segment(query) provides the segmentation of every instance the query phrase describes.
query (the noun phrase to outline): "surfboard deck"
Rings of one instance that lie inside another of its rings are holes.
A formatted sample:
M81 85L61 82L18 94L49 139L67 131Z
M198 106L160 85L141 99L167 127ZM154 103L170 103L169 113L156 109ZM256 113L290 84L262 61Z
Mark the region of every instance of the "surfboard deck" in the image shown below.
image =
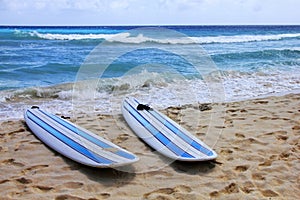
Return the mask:
M122 113L126 121L135 134L153 148L165 156L171 158L175 160L186 161L201 161L212 160L216 158L217 156L216 152L209 147L203 142L194 136L189 132L168 117L156 110L145 105L146 104L141 104L138 100L132 97L127 97L123 100L122 107Z
M75 161L88 166L103 168L113 167L117 167L131 164L139 160L137 156L130 152L95 134L70 122L36 107L31 108L26 110L24 116L26 123L33 133L43 142L51 148L63 155Z

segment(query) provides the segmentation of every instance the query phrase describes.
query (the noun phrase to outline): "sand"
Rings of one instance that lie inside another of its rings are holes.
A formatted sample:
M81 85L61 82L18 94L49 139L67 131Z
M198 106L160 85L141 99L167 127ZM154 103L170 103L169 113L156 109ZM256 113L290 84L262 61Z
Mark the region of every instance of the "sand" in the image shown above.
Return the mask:
M26 126L24 120L1 122L0 131L0 199L91 199L235 199L298 199L300 195L300 94L289 94L289 95L221 104L195 105L188 105L180 107L172 107L162 111L198 137L208 143L218 153L218 157L215 161L190 163L180 162L174 162L159 155L138 139L127 126L121 115L108 116L98 114L94 116L77 115L70 120L108 139L139 156L141 160L136 164L119 169L100 169L84 166L64 157L48 148L35 137Z

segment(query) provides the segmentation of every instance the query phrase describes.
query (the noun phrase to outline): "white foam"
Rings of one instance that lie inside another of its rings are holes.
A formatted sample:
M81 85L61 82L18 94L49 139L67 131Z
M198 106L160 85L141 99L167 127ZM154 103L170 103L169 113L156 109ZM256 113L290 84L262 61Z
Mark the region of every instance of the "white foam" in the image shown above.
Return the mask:
M247 74L243 74L233 73L236 75L230 75L225 79L223 81L226 97L226 101L236 101L255 98L263 96L268 96L274 94L274 95L284 93L290 93L288 92L296 91L300 89L300 73L291 73L293 72L283 74L281 73L274 73L266 74L258 72L259 73Z
M191 39L201 44L220 43L238 43L251 42L266 41L279 40L287 38L295 38L300 37L300 33L296 33L294 34L285 34L265 35L239 35L227 36L223 36L203 37L191 37Z
M300 33L287 34L253 35L244 35L222 36L212 36L190 37L189 36L183 37L178 37L158 38L150 37L140 34L134 36L127 32L114 34L64 34L44 33L40 33L36 31L28 33L32 36L35 36L43 39L54 40L74 40L97 39L102 39L106 40L110 42L116 42L132 44L137 44L149 42L157 43L162 44L200 44L223 43L236 43L253 42L266 41L279 40L289 38L296 38L300 37Z
M77 90L70 89L70 85L63 85L46 88L30 89L26 89L22 91L1 91L0 114L0 120L5 120L15 118L23 118L23 113L26 108L33 105L37 105L54 113L60 113L68 116L77 113L91 113L120 114L120 105L124 96L134 96L144 101L149 103L157 108L162 109L171 106L178 106L186 104L216 102L212 97L211 88L209 85L213 82L207 82L208 79L185 79L181 78L177 79L165 79L161 74L145 72L141 74L135 74L118 78L99 80L95 91L89 91L83 84L90 84L89 82L81 83L83 89ZM216 89L219 89L218 94L221 100L226 102L243 100L257 98L263 96L291 93L300 90L300 71L263 73L264 72L250 73L233 72L227 71L228 72L214 73L210 74L212 80L219 82Z
M77 40L96 39L104 39L109 40L110 38L117 37L125 37L129 34L127 33L109 34L64 34L46 33L40 33L36 31L34 31L29 33L31 36L49 40ZM123 36L124 35L126 36Z

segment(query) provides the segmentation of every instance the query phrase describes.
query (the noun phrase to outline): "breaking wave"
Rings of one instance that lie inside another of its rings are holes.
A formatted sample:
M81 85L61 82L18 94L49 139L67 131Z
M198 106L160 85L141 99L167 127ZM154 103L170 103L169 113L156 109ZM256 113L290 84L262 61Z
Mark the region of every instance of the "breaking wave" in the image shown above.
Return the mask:
M202 44L225 43L241 43L250 42L273 41L287 39L300 38L300 33L283 34L255 35L247 35L217 36L185 37L163 38L158 38L150 37L142 34L134 35L127 32L122 33L108 34L98 34L94 33L90 34L69 34L47 33L40 33L36 31L28 32L29 33L19 31L15 33L23 36L27 34L30 38L31 37L39 39L52 40L105 40L109 42L114 42L132 44L150 43L167 44Z
M175 106L195 103L199 102L204 103L212 102L211 92L207 86L207 77L203 79L185 79L181 77L171 78L167 78L158 73L142 72L142 74L136 74L115 78L108 78L96 80L97 86L93 92L86 88L95 80L90 80L47 87L39 87L11 90L0 91L1 95L0 104L3 108L0 114L1 119L11 118L11 112L8 111L14 109L14 115L18 118L22 117L24 109L32 105L39 105L53 109L54 112L60 110L70 115L75 108L83 109L78 112L87 113L87 106L92 107L92 112L105 113L120 113L120 103L126 95L135 96L142 99L146 99L150 103L160 109L166 108L170 106ZM215 71L207 76L221 83L225 102L256 98L262 96L299 91L300 87L300 73L287 73L283 74L276 72L270 74L261 72L253 73L230 71ZM74 84L78 86L74 91Z
M72 83L67 83L44 87L35 87L13 90L7 90L1 91L2 96L0 102L15 102L28 99L28 100L37 99L49 99L70 100L73 98L79 98L82 100L86 100L84 95L82 95L85 91L89 92L86 86L96 83L95 91L91 91L108 95L123 95L144 92L151 96L157 96L158 91L162 90L177 91L181 93L184 92L185 88L196 88L198 94L203 88L207 87L207 79L216 80L222 83L225 87L227 98L226 96L226 101L231 101L235 99L235 97L254 97L270 93L279 93L284 91L288 91L296 89L300 89L300 73L295 73L294 71L281 73L280 71L262 71L254 72L223 71L221 70L212 72L203 78L186 79L185 77L176 75L172 76L154 72L149 72L145 70L139 73L112 78L101 78L97 80L89 80ZM203 102L208 101L208 98L199 98L199 101ZM74 84L78 85L75 90L74 89ZM234 88L234 92L228 92L232 90ZM150 90L154 94L149 94ZM250 90L250 87L256 90ZM98 94L92 94L96 97ZM207 93L203 96L209 96ZM203 92L207 92L206 88ZM183 99L185 95L181 95Z

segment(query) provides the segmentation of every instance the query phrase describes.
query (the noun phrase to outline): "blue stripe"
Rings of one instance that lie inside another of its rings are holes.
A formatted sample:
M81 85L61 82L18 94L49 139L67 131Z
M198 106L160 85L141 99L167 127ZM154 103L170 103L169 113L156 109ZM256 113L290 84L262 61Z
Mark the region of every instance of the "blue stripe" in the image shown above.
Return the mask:
M126 157L125 158L133 160L136 159L136 156L133 155L126 152L122 150L119 150L115 152L112 152L122 157Z
M125 101L129 106L129 108L127 108L124 104L124 108L143 126L156 138L164 145L178 156L190 158L194 158L194 157L183 150L175 144L168 138L158 130L152 125L139 113L126 101Z
M194 140L184 133L170 122L166 119L161 116L160 114L155 111L148 110L150 111L147 111L151 114L158 120L162 123L170 130L180 137L181 138L187 143L204 154L208 156L212 156L213 154L214 153L210 150L206 148ZM139 103L135 98L134 100L135 102L139 104Z
M33 112L27 111L27 115L29 119L30 119L36 124L49 133L76 151L81 154L96 162L106 164L111 164L114 162L112 161L94 154L87 149L83 146L77 143L54 128L45 122L37 116L32 113Z
M40 111L45 115L49 117L58 123L62 125L70 130L76 134L81 136L91 142L103 148L116 148L104 142L103 142L83 131L82 131L75 126L69 123L55 115L49 114L41 110L38 111ZM125 158L130 159L135 159L136 157L124 151L120 150L113 152L113 153Z
M205 154L208 156L214 155L213 154L213 152L209 150L194 140L184 133L170 122L167 120L163 118L157 112L153 111L149 111L152 115L162 123L170 130L180 137L181 138L186 142L196 149Z

